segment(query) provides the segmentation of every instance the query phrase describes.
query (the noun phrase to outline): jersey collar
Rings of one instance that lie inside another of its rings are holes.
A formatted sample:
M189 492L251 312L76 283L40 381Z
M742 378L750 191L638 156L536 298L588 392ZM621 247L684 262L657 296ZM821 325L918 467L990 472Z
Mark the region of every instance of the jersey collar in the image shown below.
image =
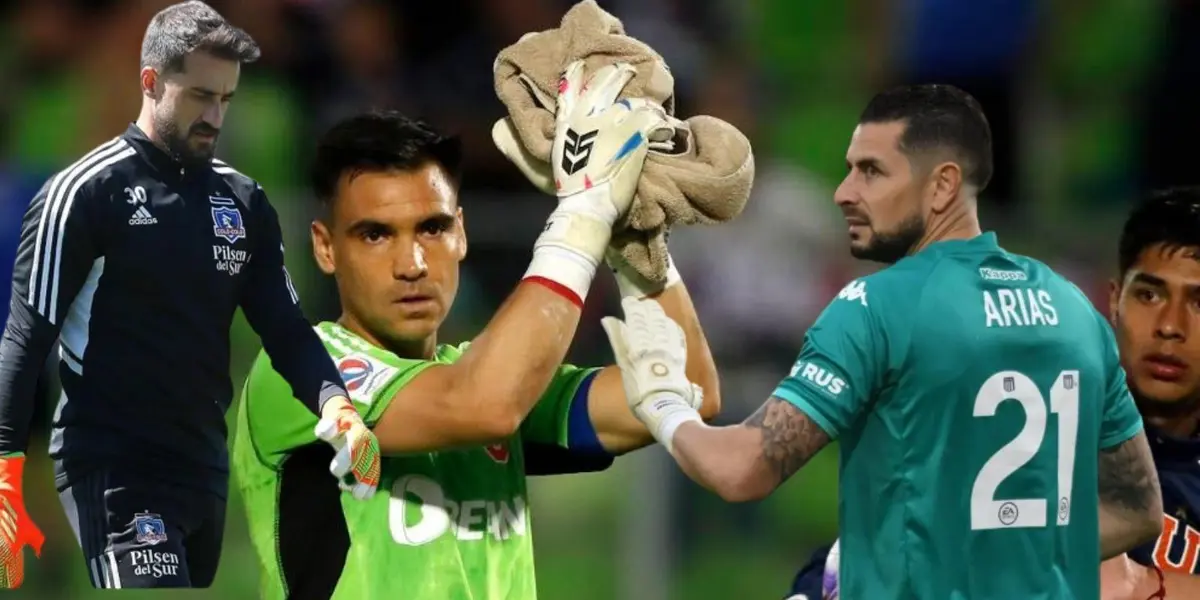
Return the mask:
M933 253L941 253L939 254L966 252L970 253L977 252L993 252L1000 249L996 234L989 231L968 239L957 239L938 241L930 244L921 250L918 254Z
M130 123L122 137L135 149L142 158L165 177L181 178L188 174L189 169L185 169L183 163L172 156L153 142L135 123ZM196 170L196 166L189 170Z

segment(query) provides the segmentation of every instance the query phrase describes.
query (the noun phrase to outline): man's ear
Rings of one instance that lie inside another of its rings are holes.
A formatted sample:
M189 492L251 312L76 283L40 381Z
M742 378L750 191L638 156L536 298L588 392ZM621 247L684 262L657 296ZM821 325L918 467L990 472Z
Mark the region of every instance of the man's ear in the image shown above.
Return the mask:
M159 74L157 70L152 67L142 67L140 74L140 88L143 96L157 101L161 95L161 91L158 87L159 81Z
M326 275L335 275L335 252L333 246L331 233L325 223L318 219L312 222L310 229L314 258L320 270Z
M934 165L930 175L933 194L931 210L936 214L944 213L963 190L963 173L960 165L951 161L947 161Z
M457 243L457 258L460 262L466 258L468 250L468 245L467 236L465 230L464 220L462 208L458 207L456 211L456 234L458 238Z

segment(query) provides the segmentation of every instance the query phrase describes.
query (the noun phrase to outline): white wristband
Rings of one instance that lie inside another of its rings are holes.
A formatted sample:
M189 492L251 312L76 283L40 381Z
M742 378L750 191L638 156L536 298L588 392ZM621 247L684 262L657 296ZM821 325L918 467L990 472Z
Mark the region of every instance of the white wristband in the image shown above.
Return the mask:
M605 250L611 238L611 226L616 217L615 211L606 211L592 189L586 192L563 198L556 209L550 216L543 231L535 242L533 258L524 276L547 279L565 287L578 297L581 305L585 299Z
M673 438L678 428L685 423L690 422L704 423L698 411L691 407L686 400L677 394L668 392L652 396L643 402L643 406L651 410L662 413L655 422L655 429L651 432L655 439L666 448L669 452L673 452Z
M680 282L682 277L675 266L674 260L668 255L667 259L668 263L666 282L662 284L656 284L649 281L631 267L625 263L623 258L619 257L614 258L611 265L618 289L622 298L629 297L644 298L660 292Z

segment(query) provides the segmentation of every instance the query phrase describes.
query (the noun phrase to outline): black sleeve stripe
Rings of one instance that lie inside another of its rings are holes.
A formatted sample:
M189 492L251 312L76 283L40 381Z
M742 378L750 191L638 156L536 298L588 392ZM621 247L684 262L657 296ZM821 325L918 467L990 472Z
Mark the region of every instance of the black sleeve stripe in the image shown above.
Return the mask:
M53 324L57 319L64 235L72 206L79 190L84 183L112 165L133 155L135 151L122 139L118 138L94 151L55 177L43 202L30 277L28 303Z

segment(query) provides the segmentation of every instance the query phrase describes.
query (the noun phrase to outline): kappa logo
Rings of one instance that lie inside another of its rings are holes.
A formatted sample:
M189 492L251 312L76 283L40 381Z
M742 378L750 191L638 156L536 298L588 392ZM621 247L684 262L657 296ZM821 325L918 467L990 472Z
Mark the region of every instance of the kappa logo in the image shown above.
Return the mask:
M855 280L843 288L837 295L837 299L842 299L853 302L856 301L861 303L863 307L868 306L866 286L865 282L860 280Z
M594 141L599 131L595 130L581 134L569 128L565 135L561 165L564 172L568 175L576 173L587 165L594 145Z
M510 452L506 441L498 443L485 446L485 451L496 463L505 464L508 462L510 456Z

